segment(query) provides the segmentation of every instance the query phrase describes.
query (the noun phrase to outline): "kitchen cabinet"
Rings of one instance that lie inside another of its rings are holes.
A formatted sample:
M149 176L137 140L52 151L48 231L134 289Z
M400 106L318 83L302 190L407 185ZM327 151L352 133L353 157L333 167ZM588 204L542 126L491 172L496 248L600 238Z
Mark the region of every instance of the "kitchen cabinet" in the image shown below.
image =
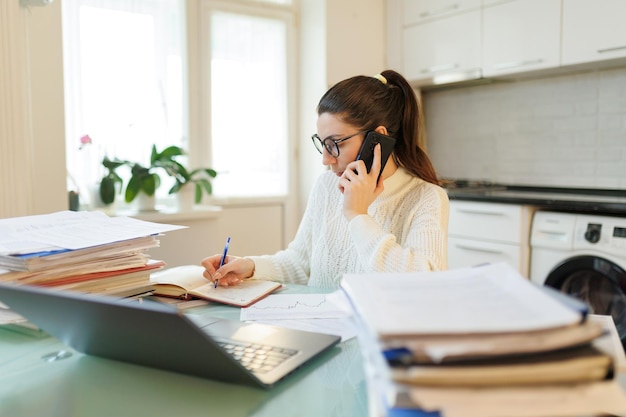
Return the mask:
M481 15L480 9L454 15L403 28L403 53L404 75L416 85L432 83L436 84L459 81L475 78L479 78L480 74L481 38L480 39Z
M404 26L407 26L433 19L445 17L452 14L466 11L481 7L481 0L403 0L403 20Z
M562 45L562 64L566 65L608 60L626 57L626 26L624 22L626 15L626 0L563 0Z
M482 78L508 78L530 74L558 74L565 70L604 68L626 64L626 26L622 22L626 12L626 0L482 0L388 0L388 61L392 68L398 68L417 88L437 84L446 84Z
M482 70L485 77L560 67L560 42L561 0L517 0L483 7L483 55Z
M496 4L509 2L514 1L518 1L516 0L483 0L482 2L482 6L485 7L491 6Z
M448 243L448 264L451 269L488 263L505 262L516 268L523 276L528 277L529 271L529 257L530 249L529 242L530 228L534 207L510 204L450 200L450 209Z

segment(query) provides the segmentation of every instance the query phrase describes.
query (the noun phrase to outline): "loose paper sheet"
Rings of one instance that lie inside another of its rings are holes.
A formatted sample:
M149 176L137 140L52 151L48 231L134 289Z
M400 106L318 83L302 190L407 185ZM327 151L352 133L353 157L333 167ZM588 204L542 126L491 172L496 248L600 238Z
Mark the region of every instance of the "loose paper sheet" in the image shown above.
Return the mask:
M501 332L510 332L545 329L578 323L581 319L581 312L567 307L521 276L515 269L503 262L481 267L457 269L439 272L407 273L346 274L342 284L359 312L380 338L390 335Z
M246 308L242 308L240 316L242 321L256 321L266 324L276 325L293 329L339 335L344 342L356 336L356 326L351 317L352 310L345 296L341 291L330 294L273 294L251 306Z
M100 245L177 230L186 227L144 221L125 217L110 217L101 212L83 212L63 211L52 214L0 219L0 254L24 254L64 248L73 250Z
M249 307L241 309L241 321L252 320L289 319L307 319L338 318L349 317L350 311L342 300L343 295L340 293L333 294L277 294L271 295Z

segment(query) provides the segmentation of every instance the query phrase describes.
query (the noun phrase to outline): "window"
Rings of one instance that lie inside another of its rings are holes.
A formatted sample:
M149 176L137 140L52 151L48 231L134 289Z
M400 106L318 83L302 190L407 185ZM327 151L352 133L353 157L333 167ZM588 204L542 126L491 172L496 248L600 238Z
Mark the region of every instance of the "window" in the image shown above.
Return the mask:
M82 189L96 184L104 173L101 163L104 156L148 163L152 144L160 150L169 145L187 146L185 98L184 11L182 2L178 0L136 0L131 2L120 0L76 0L63 3L65 97L66 111L66 150L68 171ZM92 140L92 145L80 146L80 137L88 134Z
M189 150L189 162L192 166L211 166L219 172L213 183L215 197L246 197L285 196L288 190L289 120L289 52L294 10L289 0L225 2L206 0L188 3L183 0L75 0L63 2L66 106L66 150L68 171L82 187L96 184L104 173L101 163L103 156L148 163L152 143L160 150L170 145L177 145ZM199 16L198 34L191 33L187 42L185 16ZM157 193L158 198L166 197L169 185L162 174L163 183ZM92 138L93 144L81 148L79 139L86 134ZM190 101L188 91L192 91L199 97ZM187 11L183 8L196 6L202 10ZM197 114L199 120L190 120L190 114ZM188 66L188 62L198 63L197 68ZM199 52L197 59L188 58Z
M287 124L286 23L280 19L213 10L210 13L210 65L211 129L213 165L220 174L214 182L216 195L238 196L271 194L284 196L287 192Z

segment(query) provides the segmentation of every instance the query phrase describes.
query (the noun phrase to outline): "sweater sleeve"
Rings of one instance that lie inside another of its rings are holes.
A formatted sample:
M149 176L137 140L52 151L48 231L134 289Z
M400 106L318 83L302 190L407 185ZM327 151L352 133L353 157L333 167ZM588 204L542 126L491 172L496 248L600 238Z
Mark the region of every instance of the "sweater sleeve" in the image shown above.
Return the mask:
M449 201L447 195L443 189L433 185L422 194L411 209L404 213L404 231L400 239L393 234L387 232L369 215L359 215L352 219L348 225L349 231L359 256L361 264L370 272L409 272L447 269L447 232L449 212Z

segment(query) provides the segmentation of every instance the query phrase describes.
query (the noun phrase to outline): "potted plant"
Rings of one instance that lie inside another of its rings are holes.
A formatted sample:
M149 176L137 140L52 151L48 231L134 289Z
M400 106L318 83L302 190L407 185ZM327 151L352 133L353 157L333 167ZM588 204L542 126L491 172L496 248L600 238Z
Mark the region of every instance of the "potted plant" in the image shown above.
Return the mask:
M122 178L118 175L116 171L120 166L127 165L128 161L112 160L105 156L101 164L107 169L107 173L101 179L99 187L99 195L101 200L104 205L112 204L115 200L116 188L116 184L119 184L120 194L122 188L123 182Z
M197 168L190 171L181 164L176 161L173 161L174 164L165 171L174 178L175 184L169 189L169 194L179 193L182 189L194 186L194 203L199 205L205 192L208 196L212 194L212 186L210 179L217 177L217 172L210 168Z
M176 159L184 154L183 149L177 146L170 146L159 153L153 144L151 154L150 165L145 167L138 163L132 163L127 162L131 167L131 177L126 187L125 196L126 203L134 200L138 194L142 193L148 196L154 196L155 191L160 185L161 179L155 169L163 169L167 175L171 176L175 180L175 184L171 188L168 193L173 194L180 192L183 187L188 184L195 184L195 202L199 204L204 193L208 194L212 194L212 186L209 179L217 177L216 171L210 168L200 168L189 170Z
M141 193L153 198L156 190L160 185L161 180L159 176L155 171L156 168L163 168L171 163L172 157L176 154L180 154L180 148L173 146L167 148L161 152L157 152L156 146L152 145L150 164L146 167L139 163L126 162L131 168L131 176L126 187L125 194L125 202L130 203Z

